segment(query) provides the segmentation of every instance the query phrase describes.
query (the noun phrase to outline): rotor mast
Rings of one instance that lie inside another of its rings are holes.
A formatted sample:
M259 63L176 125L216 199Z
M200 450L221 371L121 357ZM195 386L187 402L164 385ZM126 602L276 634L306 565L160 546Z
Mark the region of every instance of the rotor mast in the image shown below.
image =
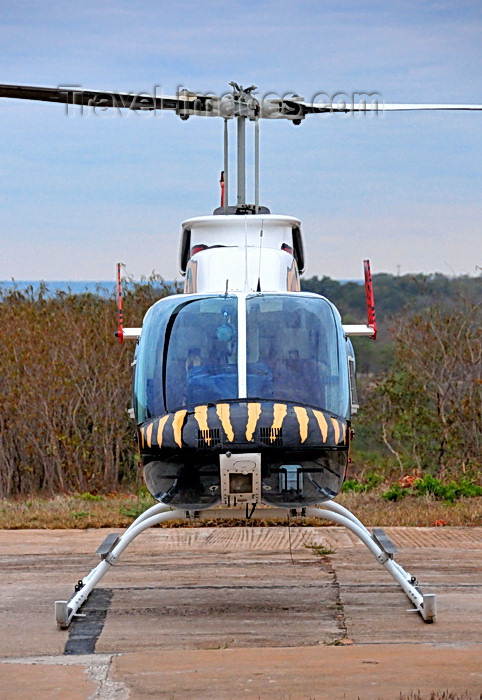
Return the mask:
M238 210L247 208L246 193L246 119L255 122L254 167L254 176L255 198L254 213L258 213L259 209L259 124L258 119L260 106L258 102L251 93L257 88L253 85L245 89L233 81L229 84L233 87L233 116L236 116L237 126L237 198L236 202ZM225 178L226 178L228 158L227 153L227 121L225 117L225 133L224 148ZM225 203L225 211L228 212L228 194L226 194Z
M237 207L240 208L246 204L246 132L246 126L245 121L246 117L238 116L237 119Z

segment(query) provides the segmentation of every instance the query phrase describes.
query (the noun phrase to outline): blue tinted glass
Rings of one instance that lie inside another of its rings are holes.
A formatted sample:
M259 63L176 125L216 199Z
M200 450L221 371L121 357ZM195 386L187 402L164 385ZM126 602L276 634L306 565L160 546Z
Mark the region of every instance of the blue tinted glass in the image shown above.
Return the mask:
M335 319L332 304L321 298L296 295L258 295L247 298L247 397L279 400L311 405L326 409L338 415L347 416L349 400L345 343L340 322Z
M173 300L163 300L148 313L144 323L137 360L135 387L135 404L138 423L147 418L188 406L238 397L237 342L237 299L233 297L213 297L182 300L181 296Z

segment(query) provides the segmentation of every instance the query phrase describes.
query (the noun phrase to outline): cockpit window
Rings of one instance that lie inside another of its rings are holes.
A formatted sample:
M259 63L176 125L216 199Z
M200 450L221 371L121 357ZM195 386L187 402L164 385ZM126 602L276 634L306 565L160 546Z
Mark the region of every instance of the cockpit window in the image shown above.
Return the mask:
M170 321L165 343L167 352L165 367L166 408L169 412L179 407L218 401L224 399L237 398L238 391L237 342L237 302L235 298L220 297L196 300L181 309Z
M178 296L176 304L168 303L163 306L162 302L150 311L144 323L136 369L135 400L137 418L140 423L147 418L197 404L238 398L237 334L237 298L232 296L214 296L187 300L182 302Z
M337 326L331 305L324 299L297 294L293 295L258 295L247 298L247 393L249 398L271 399L306 404L326 409L338 415L346 416L349 410L348 403L347 363L343 336Z

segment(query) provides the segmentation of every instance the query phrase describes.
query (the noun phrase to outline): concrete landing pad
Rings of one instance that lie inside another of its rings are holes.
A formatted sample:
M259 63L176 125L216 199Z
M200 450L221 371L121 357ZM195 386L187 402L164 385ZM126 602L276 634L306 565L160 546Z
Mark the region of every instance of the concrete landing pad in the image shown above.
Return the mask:
M422 591L437 593L438 617L435 624L425 624L418 614L406 612L412 606L393 580L356 538L341 528L157 528L140 535L101 582L82 611L87 617L76 620L68 631L57 630L53 614L53 600L70 598L74 583L96 565L95 550L110 530L64 531L0 531L0 698L117 698L220 699L231 698L320 699L399 699L400 692L419 691L430 697L430 690L447 690L479 700L482 688L482 528L385 528L398 549L397 560L419 579Z

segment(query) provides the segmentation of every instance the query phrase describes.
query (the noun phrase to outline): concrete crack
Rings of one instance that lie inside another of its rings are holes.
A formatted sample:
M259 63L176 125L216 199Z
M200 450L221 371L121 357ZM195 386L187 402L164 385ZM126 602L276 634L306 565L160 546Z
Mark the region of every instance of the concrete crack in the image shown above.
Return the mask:
M90 656L86 664L86 670L90 679L99 685L96 692L87 699L89 700L127 700L130 693L128 688L121 682L117 682L110 679L110 672L114 655L103 655L101 656Z
M348 639L348 632L345 613L344 606L341 596L341 591L337 573L330 558L326 556L325 560L328 570L332 577L332 583L335 593L335 617L338 627L342 633L341 639Z

